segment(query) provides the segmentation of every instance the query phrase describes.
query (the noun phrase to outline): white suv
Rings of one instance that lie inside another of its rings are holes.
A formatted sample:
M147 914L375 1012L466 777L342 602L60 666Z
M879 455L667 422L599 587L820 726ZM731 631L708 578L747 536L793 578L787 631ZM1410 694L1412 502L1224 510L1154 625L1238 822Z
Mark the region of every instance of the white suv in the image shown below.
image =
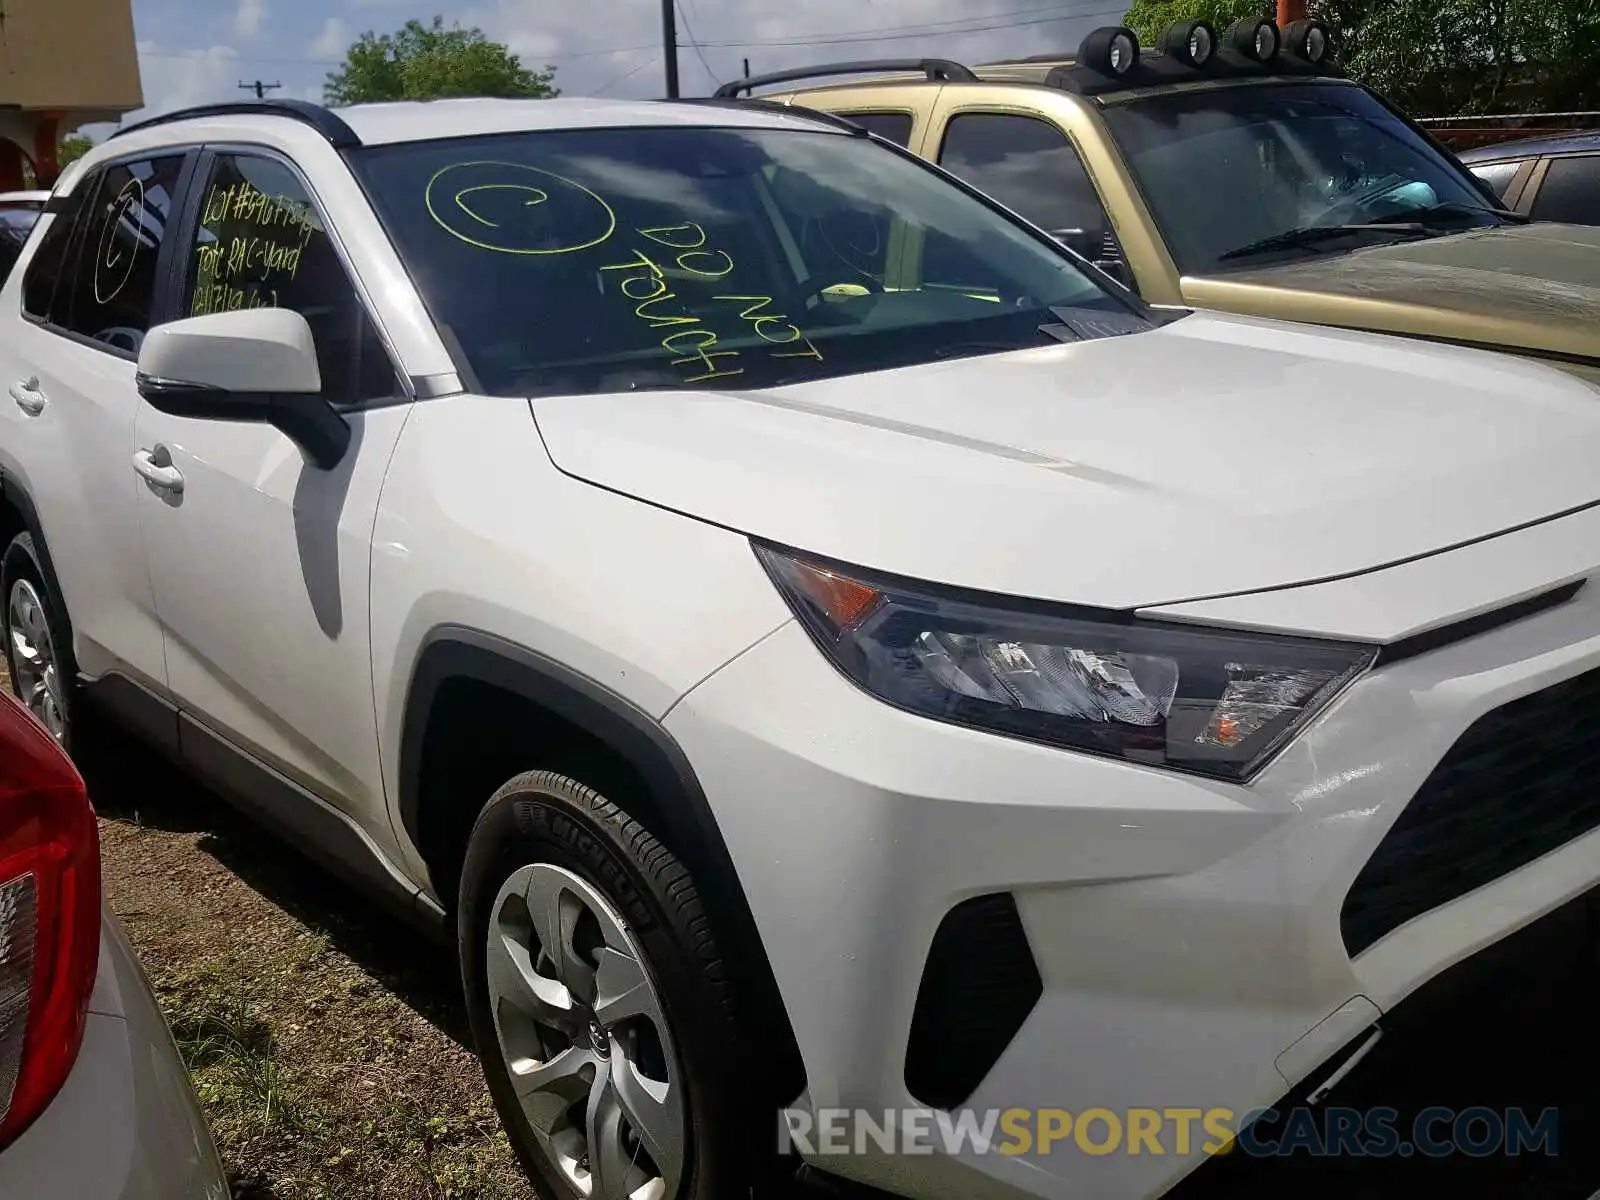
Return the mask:
M938 171L836 119L749 105L556 101L194 109L120 132L68 171L0 297L4 579L11 670L43 719L68 742L79 701L92 696L318 858L458 941L473 1030L509 1137L548 1198L731 1196L777 1159L779 1107L811 1169L911 1196L1142 1196L1168 1188L1206 1156L1199 1137L1150 1154L967 1142L921 1155L881 1137L809 1139L847 1107L921 1128L921 1111L1247 1109L1324 1081L1408 995L1446 968L1586 892L1600 877L1600 799L1583 770L1600 735L1600 600L1581 585L1600 563L1600 396L1585 383L1524 360L1263 320L1147 309L1046 237Z

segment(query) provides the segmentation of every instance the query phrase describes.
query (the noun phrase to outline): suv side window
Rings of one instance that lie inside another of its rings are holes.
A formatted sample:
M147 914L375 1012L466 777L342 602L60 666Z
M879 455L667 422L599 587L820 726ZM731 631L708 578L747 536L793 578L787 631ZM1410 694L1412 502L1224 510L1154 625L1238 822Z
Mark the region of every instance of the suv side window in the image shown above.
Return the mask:
M1535 220L1552 221L1579 224L1600 224L1600 155L1581 155L1550 159L1530 213Z
M65 298L66 289L57 287L67 267L70 248L79 222L70 210L49 216L49 224L22 280L22 310L27 317L43 322L51 321L54 300L59 290ZM98 185L97 178L86 181L80 194L92 196ZM84 208L81 204L74 211L81 214Z
M1112 227L1083 164L1064 132L1039 118L1003 114L969 113L955 116L948 124L939 156L940 165L1046 231L1082 230L1085 234L1102 235Z
M77 223L82 232L73 259L50 305L51 322L127 356L135 356L149 327L158 289L158 261L185 155L177 155L113 164L103 170L91 194L87 192Z
M908 147L914 123L911 114L896 112L852 112L838 114L875 134L904 148Z
M310 326L316 347L324 395L332 404L348 406L393 397L397 389L394 369L330 239L321 213L297 174L275 158L241 153L218 153L204 182L194 245L186 267L185 314L193 316L258 307L283 307L300 313Z

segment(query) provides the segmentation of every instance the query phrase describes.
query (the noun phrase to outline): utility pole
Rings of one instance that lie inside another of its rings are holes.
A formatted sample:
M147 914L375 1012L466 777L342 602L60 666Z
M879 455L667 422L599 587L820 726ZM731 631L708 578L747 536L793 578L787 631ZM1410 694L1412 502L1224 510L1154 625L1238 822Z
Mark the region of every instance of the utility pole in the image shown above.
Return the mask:
M1307 7L1306 0L1277 0L1277 22L1281 28L1295 21L1307 19Z
M264 99L267 91L280 89L283 85L279 82L266 83L258 79L251 82L240 82L238 86L241 90L254 91L258 100Z
M750 61L747 56L743 60L743 77L747 79L751 77Z
M677 41L675 15L675 0L661 0L666 92L667 99L679 99L679 86Z

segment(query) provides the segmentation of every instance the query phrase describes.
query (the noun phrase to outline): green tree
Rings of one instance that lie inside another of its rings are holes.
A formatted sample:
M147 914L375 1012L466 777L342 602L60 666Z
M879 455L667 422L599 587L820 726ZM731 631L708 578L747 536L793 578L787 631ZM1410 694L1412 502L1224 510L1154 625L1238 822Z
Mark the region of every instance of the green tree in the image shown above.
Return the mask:
M1210 22L1221 34L1234 20L1270 15L1271 0L1134 0L1133 6L1123 18L1123 23L1138 36L1141 46L1153 48L1157 45L1162 31L1175 22L1202 19Z
M442 16L435 16L430 26L412 19L394 34L365 33L349 48L344 64L326 77L323 96L330 105L456 97L549 98L559 93L552 85L554 68L528 69L504 44L490 40L479 28L445 27Z
M1600 106L1600 0L1313 0L1309 10L1329 26L1340 61L1351 75L1416 115L1431 116L1497 111L1565 110ZM1176 20L1208 19L1220 30L1241 16L1270 15L1274 5L1253 0L1135 0L1123 21L1147 44L1154 46L1162 29Z
M63 138L58 148L57 157L58 165L63 169L80 158L92 148L94 144L88 137L74 133Z

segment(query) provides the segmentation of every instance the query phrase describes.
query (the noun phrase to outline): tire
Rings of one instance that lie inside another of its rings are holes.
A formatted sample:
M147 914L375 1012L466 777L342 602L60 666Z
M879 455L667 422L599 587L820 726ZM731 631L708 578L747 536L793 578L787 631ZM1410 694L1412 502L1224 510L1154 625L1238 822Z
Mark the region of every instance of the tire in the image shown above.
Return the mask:
M759 1128L735 1081L735 1063L748 1082L753 1063L742 1061L734 1000L705 910L689 873L649 831L596 791L554 772L532 772L510 780L491 798L472 830L461 878L458 914L459 947L470 1024L491 1094L513 1146L543 1200L576 1200L585 1169L592 1200L618 1199L654 1177L665 1182L664 1200L711 1200L748 1194ZM653 1082L651 1095L623 1060ZM527 983L536 974L542 1001Z
M63 602L47 581L32 534L24 532L13 539L0 559L0 612L3 616L5 653L13 691L66 749L71 750L76 700L77 672L70 625Z

